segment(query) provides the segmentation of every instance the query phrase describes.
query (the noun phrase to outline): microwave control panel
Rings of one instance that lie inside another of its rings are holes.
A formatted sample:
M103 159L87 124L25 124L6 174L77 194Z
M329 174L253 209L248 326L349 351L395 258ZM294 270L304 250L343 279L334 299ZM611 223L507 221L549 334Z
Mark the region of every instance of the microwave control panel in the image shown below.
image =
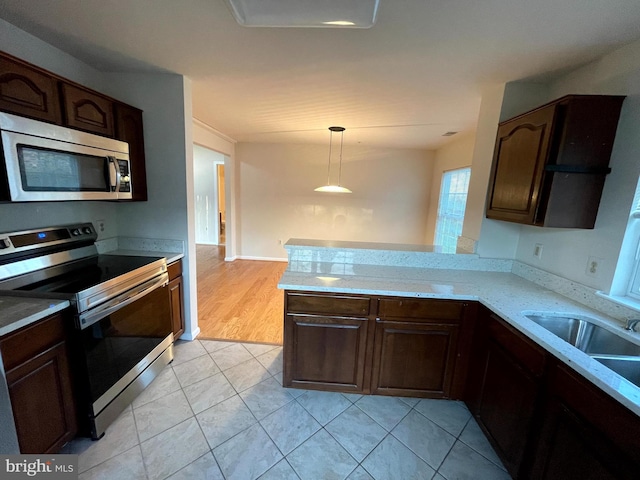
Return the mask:
M131 183L129 167L129 162L126 160L122 160L118 159L117 161L119 166L120 176L120 183L119 192L131 192Z

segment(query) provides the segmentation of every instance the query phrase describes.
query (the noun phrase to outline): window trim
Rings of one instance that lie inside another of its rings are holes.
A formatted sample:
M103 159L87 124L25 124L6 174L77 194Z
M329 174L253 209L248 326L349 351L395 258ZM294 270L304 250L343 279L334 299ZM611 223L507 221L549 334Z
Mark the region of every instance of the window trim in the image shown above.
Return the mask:
M462 232L462 227L456 236L455 241L455 245L445 245L437 242L440 236L440 242L445 235L444 232L438 232L442 224L442 220L448 218L453 218L458 219L460 218L449 213L441 214L444 199L443 195L445 191L447 196L453 195L450 189L451 179L449 182L449 189L445 190L445 183L448 175L457 173L466 174L466 190L464 193L464 206L461 218L464 222L471 172L471 166L466 166L443 171L441 176L440 187L436 214L433 243L441 247L443 253L456 253L458 239ZM450 235L445 236L450 237Z
M639 179L630 211L612 282L608 293L604 292L597 292L598 295L616 303L635 310L640 310L640 181ZM637 287L638 293L633 292L634 287Z

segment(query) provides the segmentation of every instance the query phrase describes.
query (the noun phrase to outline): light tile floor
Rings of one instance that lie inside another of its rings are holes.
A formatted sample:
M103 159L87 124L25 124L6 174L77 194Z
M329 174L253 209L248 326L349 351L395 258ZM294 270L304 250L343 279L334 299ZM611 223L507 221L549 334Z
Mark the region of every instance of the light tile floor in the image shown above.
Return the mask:
M454 401L345 394L282 388L282 348L277 346L197 340L175 344L175 359L109 428L102 440L77 439L66 446L64 453L79 453L80 479L226 479L230 480L275 479L321 480L326 479L375 480L442 479L502 480L510 478L463 403Z

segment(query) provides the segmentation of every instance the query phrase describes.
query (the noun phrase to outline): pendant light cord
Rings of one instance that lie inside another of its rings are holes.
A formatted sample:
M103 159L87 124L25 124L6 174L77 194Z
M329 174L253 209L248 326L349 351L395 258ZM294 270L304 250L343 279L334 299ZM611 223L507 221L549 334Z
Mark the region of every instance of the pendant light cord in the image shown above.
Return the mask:
M342 160L343 144L344 130L342 130L341 135L340 151L339 164L339 171L338 186L341 186L341 168Z
M331 165L332 145L332 138L333 132L334 131L330 130L330 144L329 153L328 170L327 185L330 185L330 174Z

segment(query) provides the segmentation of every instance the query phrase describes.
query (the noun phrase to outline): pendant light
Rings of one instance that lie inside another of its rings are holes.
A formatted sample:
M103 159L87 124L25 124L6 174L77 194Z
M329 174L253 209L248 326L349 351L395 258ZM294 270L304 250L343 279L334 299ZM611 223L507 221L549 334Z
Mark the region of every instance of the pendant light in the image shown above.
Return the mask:
M319 192L340 193L352 193L352 191L347 188L341 186L341 168L342 158L344 127L334 126L329 127L330 133L330 146L329 151L328 172L327 185L316 188L315 191ZM339 176L337 185L333 185L330 183L331 177L331 165L332 137L334 132L341 132L339 166Z

